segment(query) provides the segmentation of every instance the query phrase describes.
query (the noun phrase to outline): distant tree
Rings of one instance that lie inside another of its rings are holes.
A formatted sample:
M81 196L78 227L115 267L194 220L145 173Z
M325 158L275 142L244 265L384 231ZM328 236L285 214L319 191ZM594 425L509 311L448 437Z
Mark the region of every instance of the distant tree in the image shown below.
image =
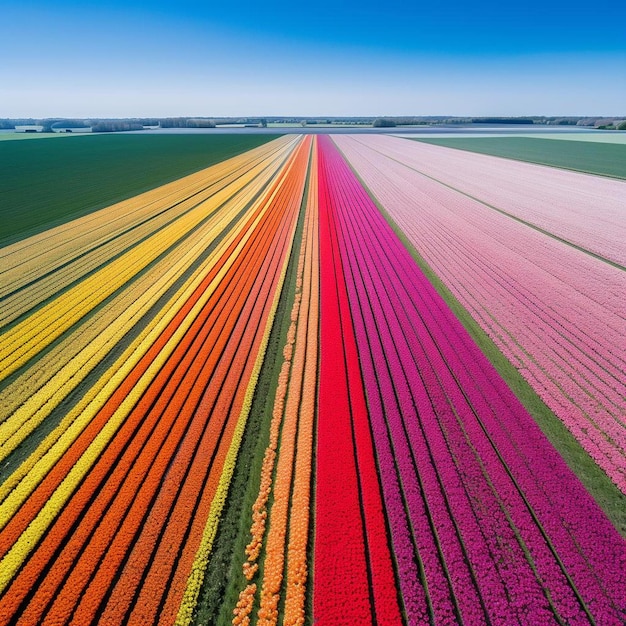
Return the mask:
M471 123L491 124L534 124L533 120L529 118L519 118L497 117L486 117L482 118L472 118Z
M599 118L595 120L594 124L593 124L595 128L605 128L613 125L614 119L612 118Z
M186 118L165 118L160 120L160 124L161 128L177 128L186 127Z
M416 117L394 117L393 120L397 125L403 125L401 126L410 125L425 125L429 123L422 118Z
M186 125L187 128L215 128L215 123L211 120L204 118L195 118L191 119L188 119Z
M616 129L619 130L626 130L626 120L624 120L617 125Z
M28 125L39 125L43 123L40 120L32 118L4 118L0 120L0 129L7 130L13 129L17 126Z
M113 132L130 131L143 130L143 126L141 123L131 120L101 120L94 123L92 127L92 132Z
M372 125L373 127L380 128L396 127L396 124L394 120L387 118L378 118L376 119L375 119Z
M77 120L66 119L55 122L51 126L52 129L77 128L88 128L90 125L83 120Z
M544 123L548 125L576 125L581 118L579 117L564 117L552 116L538 119L534 118L536 123Z

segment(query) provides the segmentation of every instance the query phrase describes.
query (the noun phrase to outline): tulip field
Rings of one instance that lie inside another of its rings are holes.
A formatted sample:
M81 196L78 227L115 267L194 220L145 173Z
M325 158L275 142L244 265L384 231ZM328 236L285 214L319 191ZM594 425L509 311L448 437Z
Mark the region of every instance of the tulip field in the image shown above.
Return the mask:
M382 137L363 140L340 137L336 139L367 185L432 268L439 274L457 297L622 492L626 494L626 308L623 301L626 290L626 232L624 182L455 151Z
M85 624L384 625L624 625L626 617L626 182L424 144L389 135L274 136L193 173L86 214L77 209L45 230L0 247L0 625ZM547 418L560 437L545 435Z

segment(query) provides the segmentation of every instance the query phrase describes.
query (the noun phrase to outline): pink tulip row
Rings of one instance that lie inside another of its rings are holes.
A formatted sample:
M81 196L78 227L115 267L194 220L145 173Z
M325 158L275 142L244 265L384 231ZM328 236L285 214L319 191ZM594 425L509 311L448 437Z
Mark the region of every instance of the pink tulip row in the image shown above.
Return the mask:
M524 225L422 175L391 158L396 153L389 149L389 157L382 153L377 139L337 136L336 142L372 192L402 229L420 253L487 333L617 485L626 493L626 386L623 375L626 368L623 347L626 343L626 326L623 309L623 295L626 291L626 274L618 269ZM400 139L390 140L410 145L414 144Z
M626 545L426 279L328 138L319 140L334 212L380 471L382 488L398 567L399 586L409 624L423 623L428 615L435 623L508 624L592 623L619 624L626 616L621 610L626 604Z
M625 197L626 182L617 180L459 150L452 150L415 141L409 141L381 135L367 137L363 143L424 173L513 216L607 259L626 266L626 249L622 243L626 240Z

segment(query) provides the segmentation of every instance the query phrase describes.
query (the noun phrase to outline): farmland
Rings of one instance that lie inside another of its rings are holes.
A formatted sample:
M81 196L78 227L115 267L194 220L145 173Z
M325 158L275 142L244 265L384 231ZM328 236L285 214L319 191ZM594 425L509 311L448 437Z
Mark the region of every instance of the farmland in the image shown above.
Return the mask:
M617 142L621 136L608 145L594 138L587 141L570 135L565 143L557 138L529 137L483 137L420 139L426 143L508 158L619 178L626 179L626 144Z
M623 624L626 620L626 442L624 370L626 265L625 182L392 137L341 134L336 136L268 135L201 137L144 137L156 144L133 144L134 137L75 138L57 142L4 142L31 148L39 157L15 152L5 211L21 216L1 249L0 374L0 624L433 624ZM99 163L103 179L72 184L65 212L63 186L50 186L51 208L36 222L27 214L41 212L44 183L28 195L25 180L57 158L47 150L75 150L63 168Z
M80 137L56 134L51 137L64 137L62 141L12 141L0 142L0 162L4 163L0 171L0 244L6 244L18 238L37 233L69 219L73 219L209 166L275 138L270 135L208 136L154 136L120 135L101 137L84 136Z

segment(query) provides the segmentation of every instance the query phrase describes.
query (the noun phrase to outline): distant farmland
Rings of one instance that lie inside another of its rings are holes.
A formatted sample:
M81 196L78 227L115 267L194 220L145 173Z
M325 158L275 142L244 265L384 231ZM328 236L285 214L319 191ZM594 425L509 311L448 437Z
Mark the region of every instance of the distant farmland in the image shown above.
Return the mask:
M516 160L431 144L470 148L480 139L418 141L382 135L182 135L114 136L0 143L2 216L0 340L0 625L5 624L371 624L623 624L626 620L626 306L626 181L617 180L623 159L608 143L570 153L539 138L529 144L488 138L489 149Z
M442 146L519 160L619 178L626 179L626 143L606 143L598 141L583 141L551 139L546 139L539 137L497 137L439 138L435 139L419 138L424 142Z

